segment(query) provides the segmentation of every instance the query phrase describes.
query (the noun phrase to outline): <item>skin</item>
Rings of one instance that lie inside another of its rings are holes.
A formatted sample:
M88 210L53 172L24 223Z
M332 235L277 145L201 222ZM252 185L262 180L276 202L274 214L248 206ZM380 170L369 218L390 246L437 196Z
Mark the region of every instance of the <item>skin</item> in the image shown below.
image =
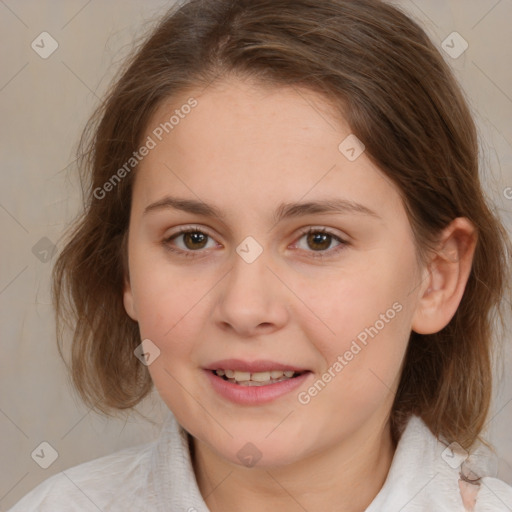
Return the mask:
M138 167L133 192L129 233L129 273L124 292L125 311L140 325L141 339L150 339L161 351L149 368L156 388L181 425L193 436L195 475L210 511L268 510L270 505L284 512L301 510L362 511L369 505L385 481L394 452L388 420L410 332L431 333L443 329L456 311L468 277L476 238L473 226L465 219L456 219L441 235L439 249L424 266L418 263L411 227L395 185L363 154L350 162L337 147L352 131L342 119L334 118L326 100L312 92L290 88L270 88L240 79L226 78L203 90L190 91L161 105L148 124L144 139L192 95L199 103L142 161ZM311 370L302 388L261 406L237 405L216 394L201 368L224 358L269 359ZM372 325L395 303L401 304L401 310L306 406L298 402L297 393L308 389L346 351L360 332ZM320 200L337 197L360 204L375 212L375 216L354 212L309 214L274 222L272 215L279 203ZM168 195L202 201L220 209L224 219L164 207L144 213L145 208ZM264 251L249 264L235 250L248 235L254 238ZM254 467L245 467L236 454L247 442L254 443L262 457ZM333 238L309 240L302 232L310 227L329 230ZM209 236L199 241L178 234L179 227L196 229ZM193 255L189 257L168 250L169 246Z

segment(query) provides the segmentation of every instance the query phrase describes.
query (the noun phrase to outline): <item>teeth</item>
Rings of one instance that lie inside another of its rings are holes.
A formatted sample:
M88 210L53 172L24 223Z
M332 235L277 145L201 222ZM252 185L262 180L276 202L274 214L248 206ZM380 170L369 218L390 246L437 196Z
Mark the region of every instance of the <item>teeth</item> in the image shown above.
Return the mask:
M234 371L234 379L238 382L249 380L250 380L251 376L250 372Z
M282 381L293 377L295 373L294 371L288 371L276 370L261 372L256 372L252 373L244 371L225 369L219 369L214 372L219 376L225 376L230 382L248 386L264 385Z
M264 382L269 381L271 377L270 372L257 372L251 374L250 379L243 379L246 380L250 380L258 382Z

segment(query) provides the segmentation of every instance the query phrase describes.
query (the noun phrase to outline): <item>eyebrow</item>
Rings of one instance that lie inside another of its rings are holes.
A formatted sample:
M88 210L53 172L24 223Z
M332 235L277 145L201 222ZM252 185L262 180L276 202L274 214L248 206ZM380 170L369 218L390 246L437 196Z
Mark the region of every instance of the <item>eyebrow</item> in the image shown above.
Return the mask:
M290 203L281 203L275 210L273 217L275 223L279 222L284 219L294 218L311 214L317 214L332 213L345 214L350 213L371 216L377 218L381 218L376 212L361 204L348 200L337 198L329 198L324 200ZM144 211L144 215L152 212L170 209L175 209L194 214L210 217L215 217L224 222L226 221L226 216L217 208L202 201L167 196L147 206Z

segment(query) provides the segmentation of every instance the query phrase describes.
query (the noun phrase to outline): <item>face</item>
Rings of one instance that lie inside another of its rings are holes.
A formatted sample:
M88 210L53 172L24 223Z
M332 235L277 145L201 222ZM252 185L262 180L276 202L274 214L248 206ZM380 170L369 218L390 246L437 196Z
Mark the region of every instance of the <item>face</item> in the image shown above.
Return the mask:
M128 314L137 321L149 352L158 355L148 367L157 390L183 427L220 459L243 465L246 452L260 458L258 465L274 466L295 462L335 449L356 436L366 437L385 426L397 385L415 311L422 290L412 231L397 189L363 152L355 160L358 150L351 139L340 145L352 132L342 119L331 117L329 106L315 93L289 88L266 88L245 81L227 80L163 103L149 122L144 139L151 148L139 165L134 185L129 232L129 278L123 298ZM180 114L166 130L161 128L178 108Z

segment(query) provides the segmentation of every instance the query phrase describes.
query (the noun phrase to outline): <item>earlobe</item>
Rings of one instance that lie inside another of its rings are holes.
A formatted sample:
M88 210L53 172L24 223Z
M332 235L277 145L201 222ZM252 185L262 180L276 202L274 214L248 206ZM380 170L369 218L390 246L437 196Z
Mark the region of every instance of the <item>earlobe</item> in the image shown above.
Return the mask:
M135 302L131 285L129 272L128 253L128 231L126 231L123 236L121 250L123 257L122 261L123 265L124 282L123 299L124 308L126 312L130 317L133 321L138 321L137 315L136 313Z
M134 321L138 321L137 315L136 313L134 299L133 294L130 283L128 278L125 278L125 284L123 294L123 301L124 307L127 313Z
M433 256L426 270L425 282L421 288L419 300L413 319L412 330L420 334L432 334L440 331L448 324L455 314L463 295L470 274L477 238L476 230L471 222L465 218L455 218L443 232L439 244L439 248Z

